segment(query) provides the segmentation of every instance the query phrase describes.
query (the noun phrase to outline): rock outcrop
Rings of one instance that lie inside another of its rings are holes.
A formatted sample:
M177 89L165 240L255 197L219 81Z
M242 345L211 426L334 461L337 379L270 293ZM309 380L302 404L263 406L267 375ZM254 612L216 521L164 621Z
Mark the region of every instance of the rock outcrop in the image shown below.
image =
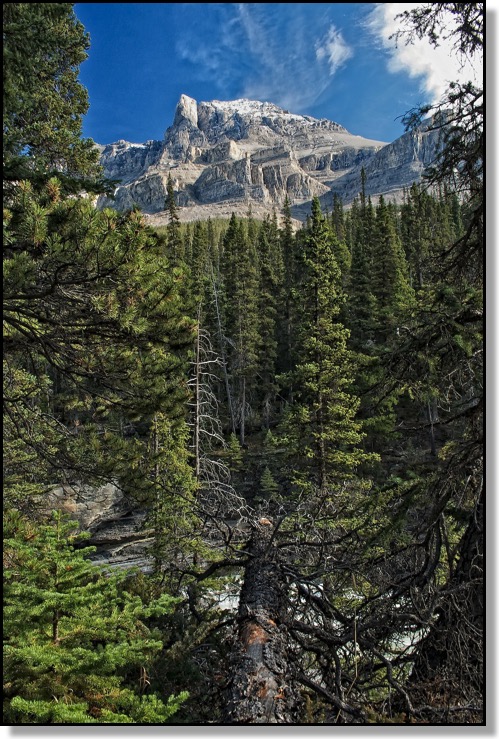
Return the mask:
M78 523L81 530L90 533L89 543L97 548L91 559L106 567L125 569L138 567L145 571L153 567L149 550L153 541L152 532L145 527L146 513L119 488L115 484L111 483L98 487L74 483L56 486L40 500L41 510L48 514L53 510L60 510Z
M100 147L105 177L119 181L113 201L102 197L98 203L124 210L138 204L154 224L166 222L165 205L168 177L172 178L180 219L186 221L218 216L227 218L231 211L246 216L249 204L256 217L282 206L287 198L297 218L302 219L309 215L311 198L318 195L328 208L337 193L347 205L359 193L362 167L367 175L366 192L372 196L383 194L399 201L404 188L420 179L423 170L433 159L438 146L438 134L423 127L416 132L406 134L390 144L353 135L336 122L293 114L270 103L247 100L200 102L182 94L171 126L166 130L164 140L135 144L122 141Z

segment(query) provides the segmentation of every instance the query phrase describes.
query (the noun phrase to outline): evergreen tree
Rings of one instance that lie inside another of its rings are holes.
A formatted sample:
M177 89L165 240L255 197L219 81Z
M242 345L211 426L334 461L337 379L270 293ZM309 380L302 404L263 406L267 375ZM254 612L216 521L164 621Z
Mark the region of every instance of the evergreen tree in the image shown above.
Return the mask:
M4 690L6 697L6 721L10 724L121 724L166 723L188 695L172 696L165 701L156 694L141 694L139 675L146 676L154 658L163 647L161 635L146 626L147 618L170 613L176 601L164 594L152 604L146 604L136 595L128 593L124 576L106 573L88 561L88 554L95 548L78 546L85 535L76 534L74 523L66 522L60 513L54 515L54 523L35 528L14 513L9 516L5 544L6 574L4 621Z
M264 469L260 479L260 487L261 495L264 500L270 500L275 501L276 498L279 491L279 485L275 480L268 466L267 465Z
M293 231L289 201L286 196L283 212L283 224L280 236L283 265L283 275L282 306L278 312L282 316L279 334L280 338L278 369L278 373L290 373L294 362L295 330L296 319L295 312L295 302L292 291L296 283L297 275L297 250L296 241Z
M406 260L398 234L394 218L381 195L376 213L373 237L371 290L376 300L376 319L375 334L378 339L385 339L393 335L398 325L407 313L413 302L413 292L408 281L408 273Z
M184 258L184 243L181 234L180 224L171 174L169 172L167 183L167 195L165 204L165 208L168 217L167 234L167 241L169 254L174 265L178 265Z
M198 485L191 462L191 455L188 450L189 430L185 421L174 424L165 413L159 412L154 415L150 434L148 454L144 455L142 463L138 466L138 470L144 481L142 485L142 495L149 504L150 513L147 520L154 530L154 544L153 553L156 571L171 574L180 563L197 551L200 546L197 536L199 529L199 521L196 515L195 496Z
M208 230L207 225L200 221L196 221L193 228L192 245L192 252L190 261L191 269L191 278L193 295L195 300L200 300L204 305L208 302L207 298L211 285L209 259L209 243Z
M258 333L257 298L258 279L256 249L245 237L243 226L233 216L224 239L224 257L226 268L225 277L226 330L229 341L228 362L231 373L234 390L233 395L234 414L239 432L240 443L244 445L248 418L253 414L251 405L256 381Z
M318 198L313 198L311 222L305 233L304 247L300 263L302 279L299 289L301 303L298 336L300 352L292 377L296 395L295 400L283 424L286 454L293 467L292 475L294 484L307 490L319 490L322 495L333 495L344 480L352 476L360 464L369 457L358 448L363 436L360 425L355 419L359 403L351 391L353 368L352 356L347 348L348 332L342 324L337 322L344 296L341 285L341 274L334 256L334 238L322 214Z
M372 291L374 224L375 219L373 206L369 198L366 204L365 200L359 205L358 201L354 200L349 217L349 223L351 259L350 278L348 284L346 315L346 323L351 333L351 341L352 347L366 351L367 342L373 342L376 317L377 303Z
M4 267L4 297L5 407L9 419L6 455L8 461L7 490L20 473L13 459L40 460L34 481L42 484L68 475L89 481L109 474L126 476L125 471L110 465L112 444L122 446L121 425L152 417L159 407L173 420L182 416L186 395L185 383L186 351L192 344L191 322L186 318L178 291L178 275L169 268L154 234L147 230L139 213L121 216L111 211L96 211L85 197L46 204L44 188L38 196L28 183L19 183L16 195L6 212ZM33 423L39 431L37 444L33 446ZM33 479L33 467L25 470L25 479ZM33 405L34 387L41 406ZM71 433L77 421L79 433Z
M351 253L346 241L345 225L343 208L341 200L335 194L333 204L333 211L329 220L331 229L336 238L334 240L334 255L341 272L343 289L346 290L348 286L352 258Z
M259 336L258 357L259 394L261 399L262 418L264 424L267 429L273 412L273 408L277 387L275 379L278 348L277 331L277 315L280 287L279 266L280 268L279 249L280 245L276 228L268 218L261 226L258 243L259 271L260 277L258 293Z
M230 435L226 453L228 467L231 471L236 473L241 471L243 466L243 457L240 443L237 436L232 432Z
M342 243L346 242L346 234L345 217L342 200L336 193L333 196L333 210L331 216L331 224L334 232L339 242Z
M4 180L47 179L54 173L68 186L73 178L88 189L91 178L95 181L99 178L98 152L92 140L81 138L82 117L88 109L88 93L78 80L79 65L86 59L89 40L70 3L6 3L3 7L3 57L4 61L3 126Z
M419 290L431 279L432 269L432 261L438 258L439 253L462 232L462 225L460 215L460 205L450 193L442 192L437 196L429 194L424 186L414 183L408 192L401 210L401 234L410 272L410 283L415 290Z

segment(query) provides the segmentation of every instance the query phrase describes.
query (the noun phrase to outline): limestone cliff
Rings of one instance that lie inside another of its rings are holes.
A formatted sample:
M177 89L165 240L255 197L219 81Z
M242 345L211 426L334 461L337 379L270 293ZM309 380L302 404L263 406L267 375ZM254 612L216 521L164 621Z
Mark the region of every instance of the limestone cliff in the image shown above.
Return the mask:
M270 103L246 100L198 102L183 94L176 109L172 126L167 129L163 140L137 144L121 141L100 147L105 176L119 181L114 202L101 198L100 205L111 205L123 211L137 203L153 222L163 223L168 176L172 177L180 219L186 221L218 216L227 218L232 211L245 216L250 205L256 217L270 211L272 207L281 208L287 197L296 217L303 219L310 211L310 201L317 194L328 208L336 192L347 205L359 193L361 169L365 170L367 177L366 192L372 196L383 194L399 200L404 188L420 178L424 167L433 160L438 145L437 134L423 128L416 133L405 134L390 145L351 134L339 124L328 120L293 114Z

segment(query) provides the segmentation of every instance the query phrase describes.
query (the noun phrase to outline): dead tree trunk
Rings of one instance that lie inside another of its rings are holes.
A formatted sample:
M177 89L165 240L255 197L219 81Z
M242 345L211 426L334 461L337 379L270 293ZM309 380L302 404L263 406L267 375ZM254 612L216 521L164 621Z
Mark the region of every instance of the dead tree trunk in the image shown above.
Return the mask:
M288 656L288 642L284 619L284 579L272 543L273 525L266 519L261 519L255 528L249 544L250 561L245 570L244 582L241 590L238 617L239 624L236 653L229 685L225 720L225 724L296 724L300 702L300 693L293 683Z

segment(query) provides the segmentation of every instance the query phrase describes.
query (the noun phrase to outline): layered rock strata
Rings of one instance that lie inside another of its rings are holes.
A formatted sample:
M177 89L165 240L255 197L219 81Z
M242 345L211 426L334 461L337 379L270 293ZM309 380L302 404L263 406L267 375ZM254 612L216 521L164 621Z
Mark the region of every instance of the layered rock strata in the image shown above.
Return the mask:
M136 204L157 224L166 223L165 205L168 177L172 178L180 219L184 221L247 214L249 206L256 217L282 207L287 198L297 218L302 219L310 213L310 200L317 195L328 208L337 193L347 205L359 193L362 167L367 175L366 194L373 196L383 194L399 201L404 188L420 179L422 171L434 158L438 145L438 134L423 127L415 133L408 133L390 144L353 135L336 122L293 114L270 103L247 100L200 102L182 94L171 126L167 129L163 140L137 144L121 141L100 147L105 177L119 181L113 201L101 197L99 204L126 210Z

